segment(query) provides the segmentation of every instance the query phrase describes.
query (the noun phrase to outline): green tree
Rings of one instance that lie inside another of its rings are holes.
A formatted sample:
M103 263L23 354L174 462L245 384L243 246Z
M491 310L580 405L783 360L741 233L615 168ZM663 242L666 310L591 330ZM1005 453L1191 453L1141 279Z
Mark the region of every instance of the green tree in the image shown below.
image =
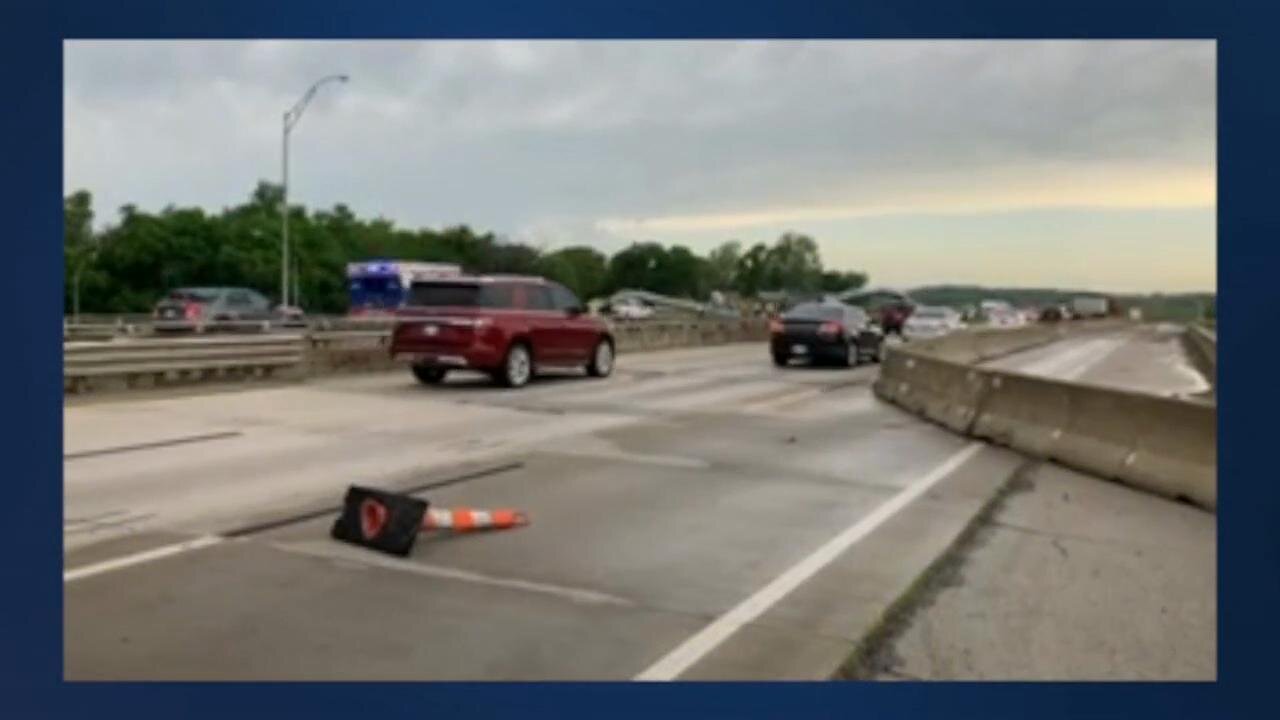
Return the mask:
M865 273L854 271L824 271L821 275L821 290L828 293L839 293L859 289L865 286L868 279Z
M742 256L742 243L736 240L732 240L724 243L712 250L708 255L706 282L711 290L722 290L735 287L736 272Z
M739 258L734 275L734 287L742 296L753 297L763 290L769 289L766 285L768 266L769 249L764 243L757 243Z
M697 257L688 247L677 245L669 249L664 260L658 269L659 281L657 291L675 297L685 297L702 300L707 298L708 292L706 285L706 259Z
M476 273L540 274L563 283L585 300L625 288L643 289L672 296L705 299L712 290L732 288L748 297L768 289L810 290L820 287L846 289L866 283L866 274L850 271L823 271L816 243L808 236L787 232L772 247L757 243L744 253L738 241L725 242L703 258L680 244L668 248L657 242L635 243L609 258L588 246L572 246L548 253L461 225L440 229L404 229L385 218L362 219L344 205L314 212L301 205L289 206L292 274L304 308L313 313L341 313L347 307L346 263L378 258L450 262ZM64 198L64 270L68 306L78 278L82 308L92 312L145 312L166 292L181 285L233 285L253 288L271 297L278 297L281 253L280 186L260 181L242 204L212 214L197 208L167 207L153 214L125 204L115 223L95 233L91 194L81 189Z
M798 233L788 232L783 234L768 252L765 261L766 268L765 281L770 289L808 291L816 290L820 287L823 268L817 244L811 237Z
M608 266L608 279L606 292L614 292L624 289L637 289L662 292L664 288L661 272L667 263L667 251L659 244L655 242L634 243L615 254L610 260Z
M608 260L604 254L588 246L572 246L555 251L543 257L540 264L540 274L563 284L570 289L584 301L600 296L603 292L607 282L607 266Z

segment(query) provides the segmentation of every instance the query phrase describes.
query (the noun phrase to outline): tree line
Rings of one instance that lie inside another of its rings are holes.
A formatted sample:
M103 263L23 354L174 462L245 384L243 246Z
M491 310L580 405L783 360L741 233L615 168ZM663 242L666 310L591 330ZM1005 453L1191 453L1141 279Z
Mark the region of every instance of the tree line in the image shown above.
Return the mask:
M299 303L312 313L342 313L347 307L346 263L380 258L458 263L468 272L535 274L559 281L587 300L625 289L646 290L670 296L706 300L713 291L731 292L750 299L764 291L837 292L864 286L866 273L824 269L816 242L808 235L786 232L773 245L726 242L702 257L683 245L666 246L652 241L635 243L609 256L589 246L573 246L547 251L461 226L439 229L400 229L387 219L361 219L343 204L317 211L290 204L289 231ZM118 222L95 232L92 194L82 189L64 198L64 244L66 307L71 312L77 288L81 311L97 313L147 312L167 291L180 286L237 286L253 288L272 298L279 295L282 188L261 181L245 203L212 214L198 208L167 207L153 214L129 205L120 208Z

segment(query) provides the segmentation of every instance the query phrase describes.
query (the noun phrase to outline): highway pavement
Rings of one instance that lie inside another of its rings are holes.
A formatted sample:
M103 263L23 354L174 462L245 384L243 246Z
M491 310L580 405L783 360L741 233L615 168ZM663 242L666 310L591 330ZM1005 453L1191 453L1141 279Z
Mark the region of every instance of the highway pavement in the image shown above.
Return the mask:
M1169 324L1153 324L1100 335L1082 335L1068 338L1041 348L1030 350L986 363L986 367L1019 372L1075 382L1176 397L1201 397L1212 394L1211 386L1187 356L1180 337L1181 327Z
M892 680L1094 680L1214 681L1217 676L1217 612L1216 515L1046 463L1028 472L1016 488L916 600L917 612L873 663L874 678Z
M405 372L356 375L252 390L80 403L65 408L65 671L67 679L497 679L818 679L830 676L892 604L1028 461L1013 452L966 440L872 398L875 368L772 368L763 343L623 355L613 378L559 375L514 392L462 374L440 387L421 387ZM437 506L516 507L531 514L531 526L503 532L423 536L408 559L394 558L334 542L327 535L344 491L351 482L419 493ZM1038 350L1021 361L1033 366L1055 356Z

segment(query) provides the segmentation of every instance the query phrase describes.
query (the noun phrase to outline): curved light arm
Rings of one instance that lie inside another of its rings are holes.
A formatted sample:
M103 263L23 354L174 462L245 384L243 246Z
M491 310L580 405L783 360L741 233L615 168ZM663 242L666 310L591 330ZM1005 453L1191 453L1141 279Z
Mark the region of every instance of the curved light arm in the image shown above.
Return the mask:
M314 83L310 87L292 108L285 113L284 120L286 133L297 124L306 108L313 99L321 86L331 82L347 82L350 77L344 74L325 76Z

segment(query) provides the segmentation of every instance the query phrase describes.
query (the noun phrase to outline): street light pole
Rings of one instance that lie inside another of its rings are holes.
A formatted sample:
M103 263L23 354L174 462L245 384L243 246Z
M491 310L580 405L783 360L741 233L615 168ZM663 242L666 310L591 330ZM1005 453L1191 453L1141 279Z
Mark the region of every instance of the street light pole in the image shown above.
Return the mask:
M346 74L327 76L313 83L293 107L284 113L282 125L282 191L281 214L282 218L281 305L287 307L289 303L289 279L290 267L288 227L288 178L289 140L291 131L297 123L321 86L330 82L347 82L350 78Z
M289 112L286 112L283 117L282 168L282 192L281 211L282 233L281 289L280 304L282 308L289 307L288 286L289 241L288 232L288 145L290 129Z

